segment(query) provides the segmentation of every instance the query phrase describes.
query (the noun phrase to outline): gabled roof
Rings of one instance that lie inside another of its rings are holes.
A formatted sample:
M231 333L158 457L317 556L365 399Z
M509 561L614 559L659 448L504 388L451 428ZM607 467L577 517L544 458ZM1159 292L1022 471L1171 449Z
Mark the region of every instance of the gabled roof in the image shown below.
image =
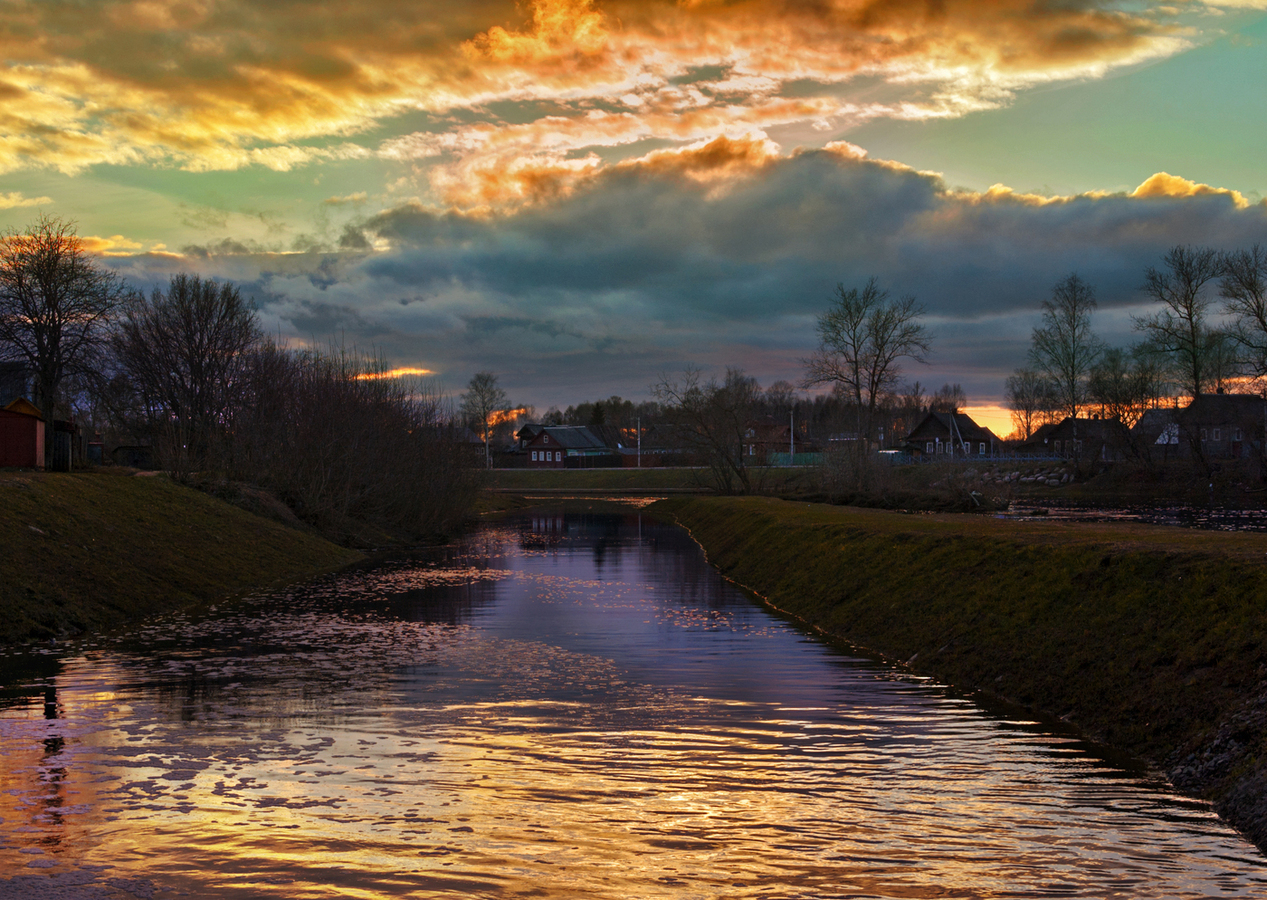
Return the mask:
M564 449L608 449L607 445L586 426L544 426L538 434L532 439L533 444L542 439L542 435L549 436L551 445L556 445Z
M1216 423L1240 421L1252 418L1262 419L1267 412L1267 403L1261 396L1250 394L1200 394L1182 412L1182 418L1203 420Z
M38 407L23 398L17 398L4 407L6 411L35 416L43 422L44 418Z
M929 411L921 421L915 426L907 437L907 441L926 440L924 436L931 437L947 436L956 440L973 441L999 441L998 437L986 427L980 425L965 413L959 412L954 413Z
M1094 419L1066 417L1058 422L1045 424L1036 429L1029 439L1017 445L1016 449L1022 451L1040 448L1051 440L1078 439L1076 440L1109 442L1127 431L1118 419Z

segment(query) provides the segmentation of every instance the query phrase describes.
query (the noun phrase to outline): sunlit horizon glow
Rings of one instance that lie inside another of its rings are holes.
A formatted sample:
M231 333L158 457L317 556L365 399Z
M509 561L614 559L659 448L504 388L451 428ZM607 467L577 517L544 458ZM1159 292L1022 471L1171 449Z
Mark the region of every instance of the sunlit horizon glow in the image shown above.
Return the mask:
M1052 283L1075 270L1098 288L1099 327L1109 344L1129 344L1143 270L1176 242L1236 248L1267 241L1267 172L1254 163L1267 139L1258 86L1267 81L1267 1L1229 0L1182 4L1079 0L1035 10L1031 0L953 0L933 6L834 0L813 4L647 0L375 0L354 6L107 0L92 4L1 2L0 228L21 229L42 212L74 221L88 248L142 290L181 270L235 282L257 301L266 330L297 343L341 338L380 348L391 361L419 359L454 392L475 372L494 369L516 403L562 407L615 394L640 400L664 372L741 365L764 384L797 378L834 285L876 277L895 294L913 293L940 324L924 383L962 383L974 407L997 405Z
M433 370L416 367L400 367L384 371L379 371L360 373L355 377L359 380L385 380L416 376L427 376L435 374Z

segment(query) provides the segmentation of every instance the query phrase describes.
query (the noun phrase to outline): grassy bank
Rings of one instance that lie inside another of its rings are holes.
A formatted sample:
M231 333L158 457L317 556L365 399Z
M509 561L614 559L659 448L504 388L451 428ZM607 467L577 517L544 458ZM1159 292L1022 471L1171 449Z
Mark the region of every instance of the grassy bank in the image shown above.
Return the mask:
M911 668L967 690L978 689L1074 723L1093 738L1144 757L1166 769L1178 787L1213 799L1220 812L1262 848L1267 847L1267 535L1214 533L1125 525L1018 522L971 516L913 515L756 498L679 498L650 507L688 527L723 572L817 629L909 664Z
M159 476L143 477L89 473L75 474L0 472L0 644L107 628L138 617L307 577L356 560L361 554L337 546L317 536L253 514Z

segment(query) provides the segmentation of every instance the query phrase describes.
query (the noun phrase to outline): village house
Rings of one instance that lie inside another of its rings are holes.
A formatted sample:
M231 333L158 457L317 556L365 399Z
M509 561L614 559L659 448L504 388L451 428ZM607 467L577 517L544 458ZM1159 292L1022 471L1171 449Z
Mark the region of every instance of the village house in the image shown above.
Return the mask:
M522 447L528 454L527 464L529 468L567 468L620 467L623 463L617 450L612 448L589 428L584 426L545 426L536 425L522 427L517 436L522 441L526 440Z
M24 399L18 398L7 404L0 412L0 467L43 468L45 460L45 420L38 408Z
M1239 459L1261 454L1267 420L1267 401L1258 395L1216 393L1199 395L1176 416L1181 445L1186 442L1190 448L1198 442L1202 455L1208 459Z
M1184 409L1156 409L1147 411L1132 430L1132 435L1140 446L1145 447L1153 458L1191 458L1195 446L1206 459L1242 459L1262 454L1267 432L1267 400L1257 395L1215 393L1199 395Z
M1070 460L1090 460L1115 461L1123 458L1131 434L1118 419L1084 418L1066 417L1059 422L1045 424L1035 431L1031 437L1013 448L1016 453L1029 456L1055 457Z
M917 458L991 457L999 454L1003 448L1003 441L987 428L978 424L966 413L929 411L910 433L903 442L902 449Z

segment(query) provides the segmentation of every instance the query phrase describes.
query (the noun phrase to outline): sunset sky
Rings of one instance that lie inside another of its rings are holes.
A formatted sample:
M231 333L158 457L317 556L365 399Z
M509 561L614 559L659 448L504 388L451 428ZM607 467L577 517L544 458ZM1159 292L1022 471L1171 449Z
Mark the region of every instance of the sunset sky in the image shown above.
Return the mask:
M876 277L895 294L914 294L926 308L935 343L929 365L907 367L927 387L960 381L975 406L998 403L1054 282L1074 270L1096 287L1101 306L1094 325L1111 344L1129 344L1144 269L1177 242L1238 249L1267 239L1267 0L1189 2L754 0L530 0L303 2L296 0L0 0L0 226L20 229L42 212L74 220L81 235L139 288L183 270L235 281L257 301L266 326L298 343L336 338L382 352L393 365L431 370L454 393L478 370L494 370L513 400L546 408L614 394L641 400L658 377L692 363L712 372L739 365L763 383L799 377L833 288Z

